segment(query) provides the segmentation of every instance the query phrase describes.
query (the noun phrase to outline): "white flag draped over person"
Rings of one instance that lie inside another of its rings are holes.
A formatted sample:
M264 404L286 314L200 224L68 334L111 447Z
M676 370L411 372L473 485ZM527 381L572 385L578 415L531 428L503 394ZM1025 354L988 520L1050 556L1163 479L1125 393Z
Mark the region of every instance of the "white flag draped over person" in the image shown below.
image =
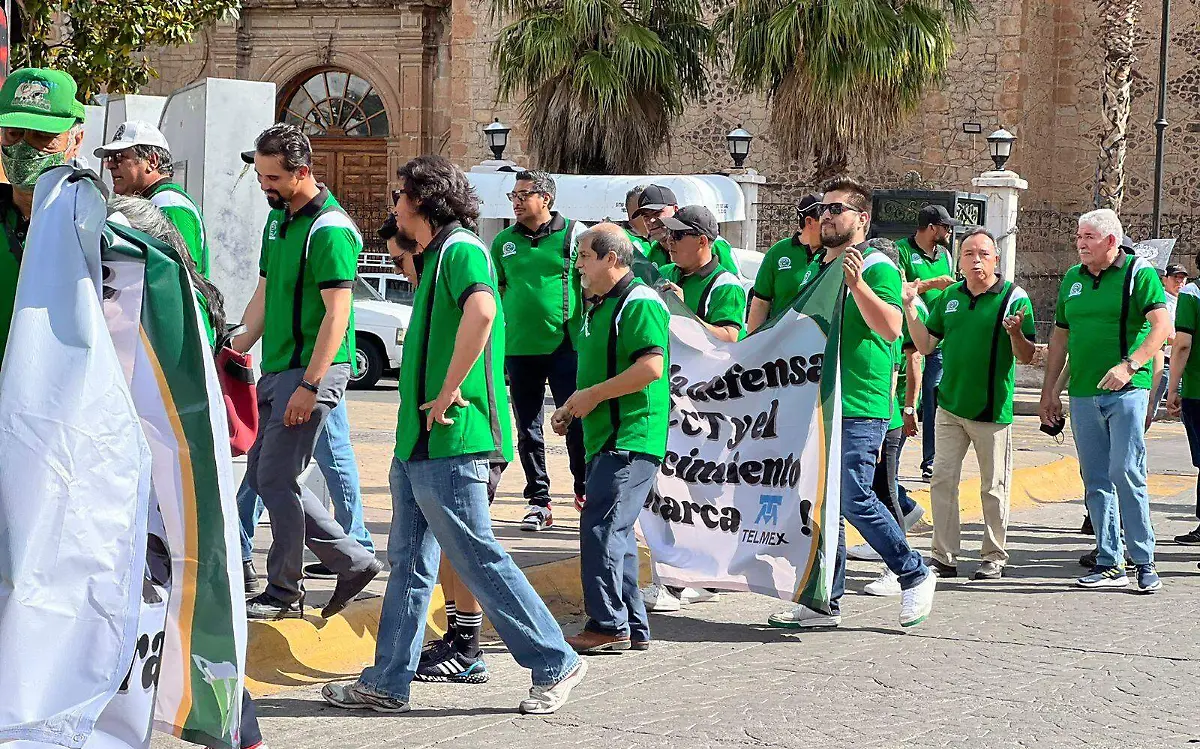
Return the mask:
M673 295L665 295L672 312L670 359L672 406L667 452L656 486L639 519L640 530L651 551L658 576L663 584L756 592L797 601L818 610L828 609L840 511L840 393L837 361L842 285L837 261L805 288L792 305L747 339L729 344L712 338Z
M16 308L0 383L0 533L0 633L0 739L99 749L149 746L151 725L188 740L216 747L238 747L245 644L233 479L224 408L188 274L173 249L107 219L104 197L91 179L75 179L71 168L59 168L40 178L18 288Z

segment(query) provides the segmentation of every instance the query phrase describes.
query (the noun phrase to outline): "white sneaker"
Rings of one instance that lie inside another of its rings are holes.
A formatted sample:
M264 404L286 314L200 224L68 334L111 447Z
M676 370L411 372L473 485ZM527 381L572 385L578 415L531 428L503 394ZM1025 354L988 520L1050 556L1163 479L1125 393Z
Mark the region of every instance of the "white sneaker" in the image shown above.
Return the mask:
M647 611L658 612L671 612L680 610L682 601L672 590L665 586L656 583L641 590Z
M553 526L553 516L550 508L533 505L529 505L521 524L521 530L533 532L540 531Z
M522 700L519 705L519 713L541 715L554 713L566 702L573 688L581 682L586 674L588 666L585 660L581 659L575 668L562 679L553 685L547 686L534 685L530 690L528 699Z
M701 588L701 589L687 587L682 589L679 593L679 601L684 605L714 601L719 597L719 592Z
M908 627L915 626L925 621L931 613L937 579L936 575L929 573L921 583L914 587L901 592L902 603L899 620L901 627Z
M862 561L882 561L882 557L868 544L864 543L855 546L849 547L847 551L847 556L851 559Z
M830 615L819 612L802 605L797 605L793 610L772 614L768 620L768 624L773 627L791 629L802 628L806 629L829 628L834 628L840 625L841 615Z
M924 508L917 504L914 508L904 515L904 528L906 533L912 529L923 518L925 514Z
M886 597L898 596L902 593L897 575L886 568L883 573L875 580L865 586L863 592L868 595Z

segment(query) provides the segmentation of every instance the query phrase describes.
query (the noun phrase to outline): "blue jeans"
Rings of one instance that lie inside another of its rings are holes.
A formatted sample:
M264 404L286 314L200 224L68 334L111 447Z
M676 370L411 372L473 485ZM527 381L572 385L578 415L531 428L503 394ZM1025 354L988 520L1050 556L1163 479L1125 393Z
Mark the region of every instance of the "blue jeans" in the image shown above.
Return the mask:
M357 461L350 443L350 430L346 402L344 397L329 414L315 447L313 456L328 486L335 520L349 536L357 541L369 552L374 553L373 541L364 524ZM247 561L252 558L252 541L255 528L265 507L245 479L238 490L237 501L241 530L242 560Z
M1147 472L1145 460L1144 425L1148 403L1147 390L1130 388L1122 391L1087 397L1070 397L1069 403L1072 426L1085 492L1085 501L1096 534L1098 567L1113 567L1123 564L1122 527L1130 557L1136 565L1153 562L1155 538L1151 522L1147 486Z
M587 500L580 517L580 563L585 612L589 616L585 629L610 635L627 636L636 641L650 641L649 621L638 583L639 561L634 526L654 484L660 462L648 456L626 451L604 451L597 454L588 465Z
M924 363L921 400L922 431L922 459L921 466L922 470L932 469L935 452L935 433L934 424L936 419L937 401L937 388L941 381L943 369L942 360L942 353L940 349L936 349L933 353L924 358Z
M881 557L889 569L898 576L901 588L907 590L918 585L930 574L921 556L907 545L902 527L883 504L872 488L877 456L887 430L888 420L863 418L842 418L841 513ZM844 522L839 522L839 539L831 598L831 613L840 613L840 600L845 590L846 546Z
M579 658L566 643L558 624L516 564L493 535L488 502L489 461L474 455L404 462L393 458L390 476L393 514L387 550L391 571L382 606L374 665L362 671L360 682L390 697L406 700L422 648L428 608L438 572L441 549L468 589L473 592L514 659L523 667L531 670L534 684L547 686L558 682L579 663Z

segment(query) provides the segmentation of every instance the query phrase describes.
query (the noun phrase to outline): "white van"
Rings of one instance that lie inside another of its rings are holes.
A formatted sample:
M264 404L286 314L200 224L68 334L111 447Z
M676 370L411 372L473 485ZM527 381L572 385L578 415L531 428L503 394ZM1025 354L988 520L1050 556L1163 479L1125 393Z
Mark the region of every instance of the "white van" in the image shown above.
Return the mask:
M351 378L349 387L353 389L372 388L385 373L395 372L400 366L404 338L410 323L412 312L411 304L403 304L387 301L372 283L360 275L356 281L353 291L355 319L356 361L357 375Z

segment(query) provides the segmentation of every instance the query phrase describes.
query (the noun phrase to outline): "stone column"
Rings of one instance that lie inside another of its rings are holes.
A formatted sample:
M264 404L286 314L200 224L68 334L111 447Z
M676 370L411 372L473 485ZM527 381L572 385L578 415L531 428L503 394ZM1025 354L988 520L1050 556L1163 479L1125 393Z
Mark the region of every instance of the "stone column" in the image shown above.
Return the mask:
M740 184L743 194L745 217L741 225L741 234L740 241L730 242L735 246L739 246L747 250L761 251L758 245L758 216L759 192L760 186L766 183L766 178L758 173L753 169L747 168L741 173L730 174L730 178Z
M1000 256L1000 272L1005 280L1013 281L1015 277L1016 255L1016 223L1020 191L1028 189L1028 183L1015 172L1005 171L988 171L971 180L975 190L988 198L985 226L997 239L997 245Z

